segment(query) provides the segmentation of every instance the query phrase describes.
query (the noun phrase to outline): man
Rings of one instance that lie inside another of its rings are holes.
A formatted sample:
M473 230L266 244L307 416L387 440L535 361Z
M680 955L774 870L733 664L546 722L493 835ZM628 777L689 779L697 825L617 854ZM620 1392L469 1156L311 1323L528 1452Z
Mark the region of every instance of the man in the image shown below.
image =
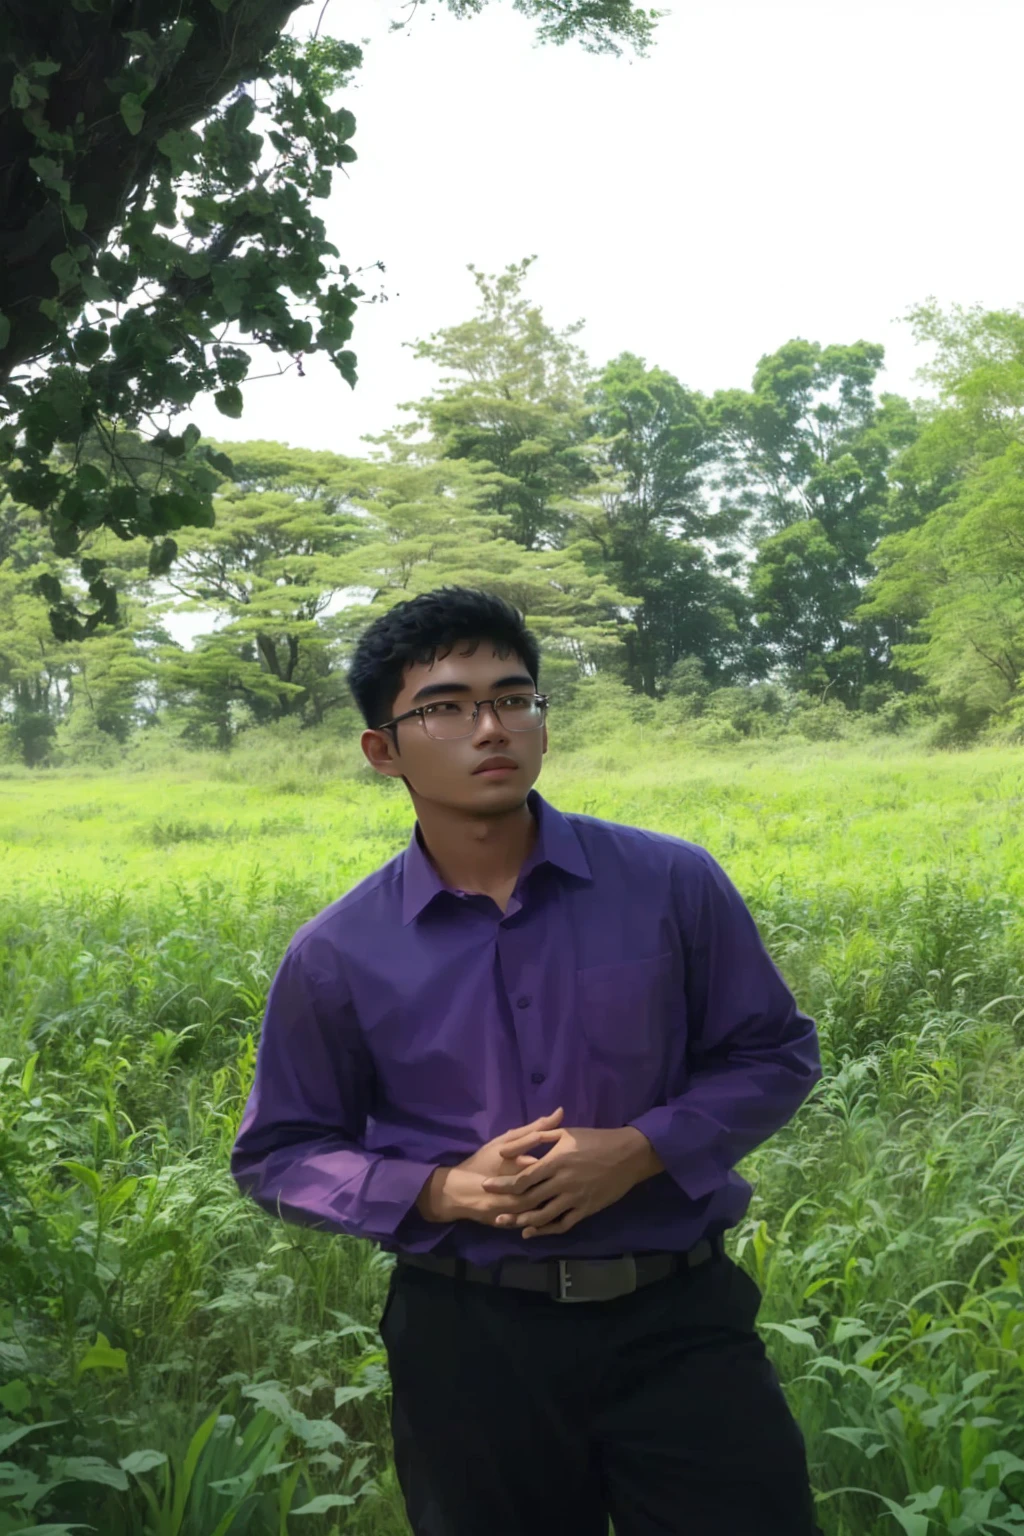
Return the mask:
M760 1289L723 1251L722 1233L742 1219L752 1192L733 1165L790 1119L822 1074L814 1022L799 1011L737 890L707 851L681 839L557 811L532 789L549 746L537 644L517 611L494 595L448 587L399 604L364 631L351 664L350 685L367 725L361 749L378 774L403 778L418 820L407 848L296 932L271 986L252 1091L231 1160L238 1186L281 1217L371 1239L398 1255L380 1325L391 1371L394 1460L415 1536L605 1536L611 1516L617 1536L816 1536L803 1440L755 1328Z

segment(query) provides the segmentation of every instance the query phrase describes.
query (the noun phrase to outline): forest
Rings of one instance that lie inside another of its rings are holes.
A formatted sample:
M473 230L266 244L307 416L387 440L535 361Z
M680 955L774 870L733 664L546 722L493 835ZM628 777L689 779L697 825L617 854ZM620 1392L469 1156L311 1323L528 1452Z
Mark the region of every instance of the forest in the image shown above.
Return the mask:
M230 749L262 726L343 736L358 727L345 682L346 657L361 627L396 600L444 584L481 585L511 598L543 640L545 686L568 722L594 701L623 719L659 719L708 744L797 732L815 740L920 727L933 745L1020 739L1024 730L1024 518L1020 436L1024 397L1024 313L917 308L911 318L934 394L914 403L883 390L883 348L865 341L822 344L794 338L760 360L749 386L705 395L630 352L594 367L573 327L556 331L528 296L529 259L493 276L475 272L479 306L468 319L416 343L416 354L438 368L442 381L358 459L264 442L220 445L208 526L181 527L161 542L164 568L153 575L149 541L100 528L88 546L117 595L117 615L80 639L56 639L40 590L54 579L75 590L73 562L55 555L46 514L7 498L0 537L0 752L7 763L113 765L134 750ZM118 446L142 495L164 501L159 453L142 435L122 432ZM107 475L110 450L98 431L76 445L76 474ZM189 649L167 632L166 616L200 612L207 626Z

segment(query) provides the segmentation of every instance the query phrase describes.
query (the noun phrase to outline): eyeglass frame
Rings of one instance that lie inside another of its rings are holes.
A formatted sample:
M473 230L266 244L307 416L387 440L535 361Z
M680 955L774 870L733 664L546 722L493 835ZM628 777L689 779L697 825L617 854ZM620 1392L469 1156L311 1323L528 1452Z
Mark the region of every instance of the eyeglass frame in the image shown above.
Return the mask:
M424 732L432 740L460 740L472 735L477 725L481 705L486 704L490 705L496 724L503 729L509 729L512 734L524 734L529 730L542 728L546 722L546 714L551 695L535 692L531 697L534 702L540 701L543 712L542 720L538 726L532 726L521 732L517 732L515 728L504 726L496 712L494 699L473 700L474 707L470 729L461 736L443 737L433 737L426 726L424 711L441 702L469 702L464 700L448 701L437 700L414 708L376 727L380 731L394 727L403 720L416 716L423 718Z

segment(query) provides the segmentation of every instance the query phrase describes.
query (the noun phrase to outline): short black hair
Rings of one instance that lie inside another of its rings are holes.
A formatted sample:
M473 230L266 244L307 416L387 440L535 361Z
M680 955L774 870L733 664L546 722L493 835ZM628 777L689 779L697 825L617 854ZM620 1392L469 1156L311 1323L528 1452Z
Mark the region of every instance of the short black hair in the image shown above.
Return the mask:
M390 717L408 665L428 662L447 655L461 641L472 642L466 654L473 654L479 641L490 641L501 658L513 652L522 659L537 688L539 681L540 652L537 638L526 628L524 615L501 596L485 591L454 586L445 586L398 603L368 626L359 638L349 667L348 680L353 697L368 727L374 729Z

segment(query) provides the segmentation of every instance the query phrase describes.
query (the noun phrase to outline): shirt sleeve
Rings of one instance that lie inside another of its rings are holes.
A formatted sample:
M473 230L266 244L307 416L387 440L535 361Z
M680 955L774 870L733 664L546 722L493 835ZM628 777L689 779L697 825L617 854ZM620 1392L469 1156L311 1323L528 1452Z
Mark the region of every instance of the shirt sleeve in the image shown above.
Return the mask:
M270 987L257 1055L255 1078L231 1155L231 1172L240 1190L266 1210L293 1224L315 1226L392 1244L401 1223L400 1247L414 1251L429 1251L451 1230L451 1224L429 1223L415 1210L416 1199L436 1165L366 1151L360 1143L376 1091L373 1063L359 1028L352 1000L332 947L315 934L291 943Z
M683 1091L630 1122L650 1140L666 1170L688 1197L698 1201L718 1189L739 1161L789 1121L823 1074L815 1021L803 1014L763 943L753 918L729 877L706 850L698 849L699 866L680 860L672 874L684 953L687 1026L687 1081Z

